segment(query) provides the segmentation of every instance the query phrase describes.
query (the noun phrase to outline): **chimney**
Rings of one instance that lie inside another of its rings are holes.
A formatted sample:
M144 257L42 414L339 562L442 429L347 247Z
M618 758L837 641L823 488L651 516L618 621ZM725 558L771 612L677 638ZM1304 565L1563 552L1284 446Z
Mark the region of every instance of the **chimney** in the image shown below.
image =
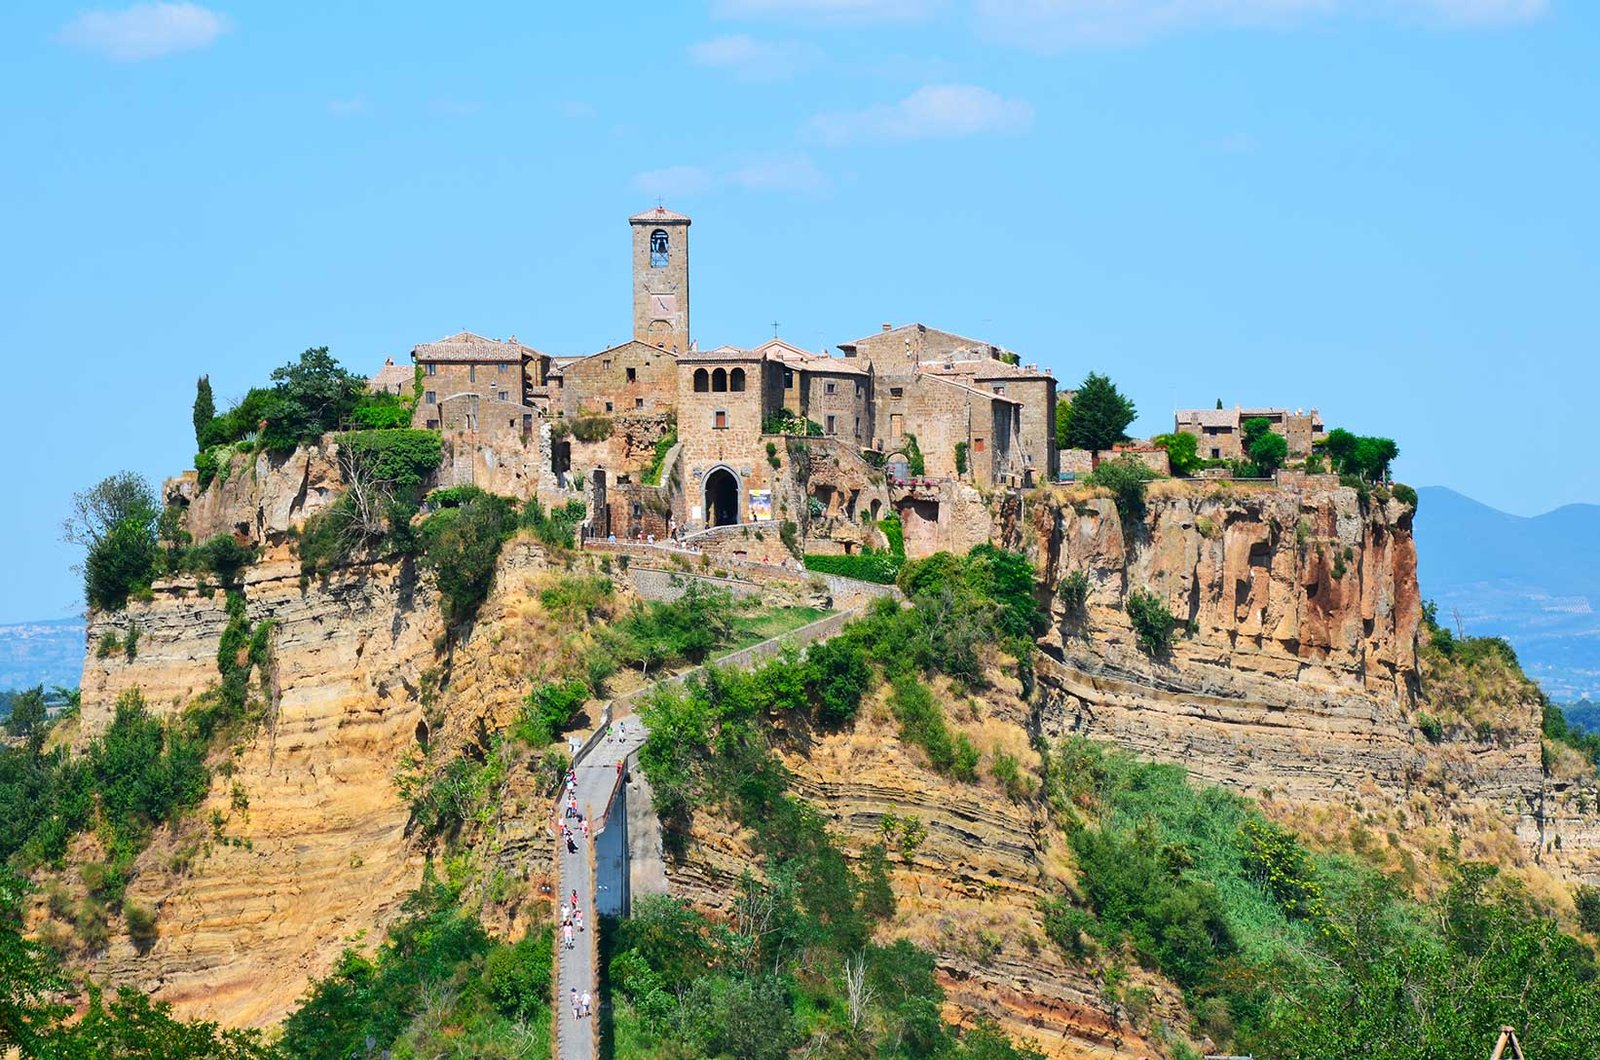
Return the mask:
M884 322L881 326L882 331L887 332L892 331L892 325L888 322Z

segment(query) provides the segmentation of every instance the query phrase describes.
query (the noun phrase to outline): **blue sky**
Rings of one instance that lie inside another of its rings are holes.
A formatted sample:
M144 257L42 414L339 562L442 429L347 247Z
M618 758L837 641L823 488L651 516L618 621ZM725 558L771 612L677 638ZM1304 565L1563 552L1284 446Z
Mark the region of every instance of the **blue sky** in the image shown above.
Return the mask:
M0 622L70 613L80 598L57 528L72 492L121 467L159 478L190 465L193 379L208 372L221 398L236 397L306 346L323 345L362 370L460 328L518 337L553 354L583 354L628 336L627 215L657 200L692 215L694 329L701 344L756 343L773 332L814 348L915 319L1004 343L1071 382L1105 370L1138 402L1141 434L1167 429L1174 406L1269 403L1320 408L1329 424L1396 437L1405 481L1445 485L1523 515L1600 496L1586 415L1600 386L1600 82L1600 6L1569 0L735 0L659 5L206 3L94 7L13 1L0 17L0 344L8 371Z

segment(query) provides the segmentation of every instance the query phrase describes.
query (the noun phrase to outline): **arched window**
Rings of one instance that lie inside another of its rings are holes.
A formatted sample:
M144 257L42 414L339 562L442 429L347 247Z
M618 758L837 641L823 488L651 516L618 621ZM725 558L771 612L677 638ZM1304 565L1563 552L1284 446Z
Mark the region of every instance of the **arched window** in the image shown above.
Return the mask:
M744 369L735 367L731 372L729 377L730 385L730 390L736 392L741 392L745 390L746 380L746 375Z
M667 266L669 258L669 241L667 232L662 229L655 229L650 236L650 264L652 268L663 268Z
M725 369L719 367L713 371L712 378L712 392L724 392L728 390L727 374Z
M707 392L709 389L709 376L706 369L703 368L695 370L693 378L693 390L696 392Z

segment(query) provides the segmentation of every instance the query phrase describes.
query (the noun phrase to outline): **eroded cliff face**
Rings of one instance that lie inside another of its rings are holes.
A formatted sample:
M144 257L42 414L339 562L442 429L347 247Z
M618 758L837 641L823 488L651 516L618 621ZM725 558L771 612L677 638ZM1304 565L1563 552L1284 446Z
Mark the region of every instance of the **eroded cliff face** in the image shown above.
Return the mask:
M1421 612L1410 508L1396 500L1362 502L1353 489L1315 480L1279 488L1169 481L1151 485L1144 517L1125 524L1111 499L1083 489L1037 491L1002 529L1012 545L1028 551L1051 594L1052 624L1041 645L1036 725L1047 738L1074 732L1113 741L1149 758L1184 764L1197 779L1305 803L1377 801L1400 805L1421 792L1439 812L1469 815L1490 808L1504 815L1531 855L1539 849L1545 796L1536 701L1511 705L1491 739L1428 742L1415 725L1423 691L1417 653ZM1125 605L1134 590L1153 592L1186 628L1175 636L1170 655L1154 658L1139 648ZM1087 574L1091 591L1084 614L1072 614L1054 590L1077 570Z

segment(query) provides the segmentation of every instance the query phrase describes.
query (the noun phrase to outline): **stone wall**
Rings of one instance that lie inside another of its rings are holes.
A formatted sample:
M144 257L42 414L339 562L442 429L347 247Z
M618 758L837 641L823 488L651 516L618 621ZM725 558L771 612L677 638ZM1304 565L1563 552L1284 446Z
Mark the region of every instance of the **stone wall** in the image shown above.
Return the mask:
M568 419L584 414L656 414L669 412L676 407L678 374L674 354L641 342L632 341L565 364L560 371L559 407Z

